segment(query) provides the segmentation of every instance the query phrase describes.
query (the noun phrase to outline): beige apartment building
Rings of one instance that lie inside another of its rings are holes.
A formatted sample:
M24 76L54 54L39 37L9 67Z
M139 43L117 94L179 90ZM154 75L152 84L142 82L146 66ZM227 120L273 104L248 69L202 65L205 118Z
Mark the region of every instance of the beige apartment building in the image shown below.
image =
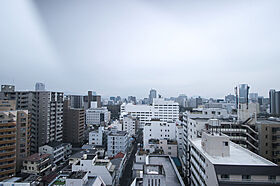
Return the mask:
M258 122L259 142L259 154L269 160L279 165L280 165L280 120L275 118L271 118L267 119L259 119Z

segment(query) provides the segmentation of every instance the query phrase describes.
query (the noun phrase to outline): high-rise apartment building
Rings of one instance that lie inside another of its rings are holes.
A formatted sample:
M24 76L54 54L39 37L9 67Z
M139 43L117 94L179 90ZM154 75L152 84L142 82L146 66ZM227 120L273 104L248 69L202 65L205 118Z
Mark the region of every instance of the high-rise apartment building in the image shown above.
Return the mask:
M77 143L82 143L84 138L85 118L85 112L83 108L72 108L70 105L70 100L66 100L64 101L63 112L63 141L65 142L79 144Z
M11 131L5 127L2 127L3 131L1 131L2 137L6 137L7 140L12 134L12 137L15 133L16 135L16 145L15 149L16 153L16 169L17 173L20 169L20 168L23 158L29 156L30 152L30 122L29 118L30 118L27 110L15 110L15 100L0 100L0 113L2 113L2 119L8 114L12 121L16 123L15 132L13 128L12 131ZM9 149L4 148L0 151L6 154ZM10 145L5 143L1 145L7 146ZM8 121L2 120L2 124ZM5 140L1 141L4 142Z
M15 175L16 171L20 171L20 167L23 159L30 155L30 129L28 117L28 110L19 110L17 111L0 111L0 139L1 137L0 146L0 169L1 171L0 176L0 180L3 180L7 178Z
M54 141L62 141L62 137L63 129L62 131L63 123L63 100L64 100L62 92L40 91L14 91L14 88L9 89L6 87L2 86L2 90L0 94L0 99L12 100L16 100L16 110L28 110L31 118L30 120L31 132L31 152L33 153L37 152L39 147L49 142Z

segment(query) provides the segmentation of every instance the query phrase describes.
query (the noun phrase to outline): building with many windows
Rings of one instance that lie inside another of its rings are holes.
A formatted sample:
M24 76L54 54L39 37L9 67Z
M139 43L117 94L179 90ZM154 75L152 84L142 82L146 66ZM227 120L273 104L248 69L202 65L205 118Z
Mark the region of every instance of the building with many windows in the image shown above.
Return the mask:
M79 144L83 143L84 139L85 119L85 112L83 108L73 108L70 106L70 102L69 100L65 100L64 102L63 113L63 142L78 144Z
M202 138L197 138L189 141L190 156L189 163L190 163L189 170L189 180L190 185L219 185L223 186L230 185L265 185L280 184L280 167L273 163L242 147L230 141L229 137L219 132L208 132L202 132Z
M129 136L127 132L123 131L118 131L114 129L112 129L112 131L108 134L107 139L107 154L109 157L113 157L114 156L120 152L124 153L125 154L127 150L129 143Z
M63 131L62 129L63 125L63 92L39 91L15 91L14 86L2 85L0 95L0 99L11 100L16 100L16 110L28 110L30 116L31 138L31 153L38 152L39 147L49 142L54 141L62 141Z
M101 107L103 108L91 108L86 110L86 124L89 125L93 125L108 124L110 121L110 111L105 107Z
M179 119L179 104L173 101L166 101L162 98L154 98L153 100L153 104L151 105L135 105L128 103L129 104L123 103L121 106L121 117L120 119L122 120L124 115L129 114L133 117L135 117L139 119L139 128L143 129L146 122L151 120L153 118L161 119L163 121L175 121Z
M145 124L143 132L143 144L144 148L148 148L149 140L152 139L161 139L176 140L175 132L176 130L176 124L173 122L165 122L158 119L153 119Z

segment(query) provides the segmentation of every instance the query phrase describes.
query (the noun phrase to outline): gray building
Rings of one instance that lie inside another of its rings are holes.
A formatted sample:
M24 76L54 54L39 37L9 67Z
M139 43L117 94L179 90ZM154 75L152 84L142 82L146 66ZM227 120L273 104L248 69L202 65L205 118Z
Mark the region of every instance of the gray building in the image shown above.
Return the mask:
M83 97L85 96L79 95L68 95L66 96L69 101L70 101L70 107L73 108L84 108L84 101Z
M149 98L149 103L152 104L153 103L153 99L157 97L157 93L155 89L151 89L150 91Z
M269 91L269 95L270 107L270 112L271 114L275 114L279 115L280 113L280 91L276 91L273 89Z
M37 82L35 85L35 91L45 91L45 84L43 83Z
M10 90L2 86L0 94L0 99L16 100L16 110L28 110L30 114L31 119L30 123L31 127L31 152L33 153L38 152L38 147L50 142L55 141L62 141L63 125L63 92L39 91L15 91L13 86Z

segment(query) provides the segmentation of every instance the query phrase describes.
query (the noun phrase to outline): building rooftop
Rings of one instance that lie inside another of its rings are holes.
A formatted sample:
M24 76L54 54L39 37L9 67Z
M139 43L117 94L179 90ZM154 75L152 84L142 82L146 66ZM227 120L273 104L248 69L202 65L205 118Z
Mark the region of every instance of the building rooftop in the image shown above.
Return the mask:
M257 122L257 123L266 124L280 124L280 119L278 118L271 118L273 117L266 119L259 119L258 117Z
M67 177L70 179L80 179L84 178L84 177L87 173L88 172L78 171L77 172L73 172Z
M61 145L64 143L56 141L51 141L53 142L48 142L50 143L46 144L47 145L54 148L59 146L63 146Z
M40 155L39 153L35 153L37 154L34 154L25 158L24 160L27 161L31 161L36 162L42 160L40 159L44 159L50 156L50 154L42 154Z
M113 131L108 134L111 136L123 136L127 135L127 132L125 131Z
M277 165L246 149L230 141L229 143L230 149L230 155L225 157L219 156L212 156L205 152L202 148L201 142L201 138L196 138L198 139L192 139L190 140L193 145L201 152L202 152L205 157L214 164L236 165L264 165L277 166Z
M96 154L96 150L94 149L89 149L87 150L83 150L72 155L70 158L82 158L84 154L91 155L95 155Z
M175 186L179 186L184 185L183 181L173 161L169 156L153 155L149 155L148 158L148 164L158 165L162 165L165 172L166 180L166 185Z

